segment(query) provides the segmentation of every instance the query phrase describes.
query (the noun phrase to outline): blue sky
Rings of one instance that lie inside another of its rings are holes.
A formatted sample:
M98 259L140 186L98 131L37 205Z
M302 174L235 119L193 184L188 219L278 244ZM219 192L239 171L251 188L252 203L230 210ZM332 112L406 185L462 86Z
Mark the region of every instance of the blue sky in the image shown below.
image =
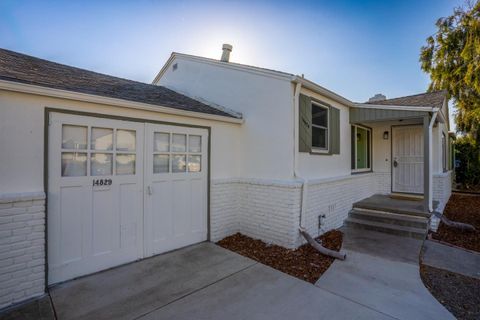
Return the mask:
M0 4L0 47L87 69L144 82L151 82L172 51L217 58L221 57L221 43L233 44L232 61L265 67L304 75L309 79L354 101L365 101L376 93L384 93L388 98L418 93L427 90L429 77L421 72L418 60L420 48L427 37L435 32L435 22L439 17L451 14L453 8L464 3L460 0L368 1L165 1L142 0L132 1L45 1L2 0Z

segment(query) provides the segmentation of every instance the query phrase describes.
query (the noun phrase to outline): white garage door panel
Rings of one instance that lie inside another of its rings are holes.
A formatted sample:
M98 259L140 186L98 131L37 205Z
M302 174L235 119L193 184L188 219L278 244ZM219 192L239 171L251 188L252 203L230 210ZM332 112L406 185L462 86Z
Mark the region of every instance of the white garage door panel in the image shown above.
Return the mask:
M143 154L144 124L54 113L50 115L49 136L48 244L49 284L55 283L101 270L141 258L143 249L142 235L143 211ZM126 171L118 162L124 159L126 155L135 156L134 173L117 175L117 169ZM120 135L126 132L135 133L135 150L126 150L122 145L123 139ZM100 166L106 166L107 170L96 168L92 165L97 154ZM94 181L104 182L111 181L111 185L94 185ZM66 127L73 129L68 133L63 132ZM102 128L95 132L95 140L92 128ZM64 155L68 161L61 163ZM76 176L64 176L71 173ZM99 133L106 128L106 133ZM65 138L68 143L62 143Z
M204 129L171 126L164 125L146 124L146 152L145 185L151 191L146 194L145 211L145 256L149 256L195 243L207 240L207 194L208 132ZM154 161L155 156L168 157L169 161L167 166L155 170ZM193 159L200 160L200 168L197 161L192 161ZM156 135L161 135L164 137L160 139ZM174 159L182 159L178 163Z
M48 270L49 284L60 282L149 256L207 240L208 131L204 129L165 125L158 125L56 113L51 113L49 126L48 199Z

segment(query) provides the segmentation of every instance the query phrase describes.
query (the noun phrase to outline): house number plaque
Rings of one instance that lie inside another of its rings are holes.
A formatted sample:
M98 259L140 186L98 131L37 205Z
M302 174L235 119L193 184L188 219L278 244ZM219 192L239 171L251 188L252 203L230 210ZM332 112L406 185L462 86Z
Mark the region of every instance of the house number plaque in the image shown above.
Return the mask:
M93 186L108 186L112 185L112 179L94 179L93 182Z

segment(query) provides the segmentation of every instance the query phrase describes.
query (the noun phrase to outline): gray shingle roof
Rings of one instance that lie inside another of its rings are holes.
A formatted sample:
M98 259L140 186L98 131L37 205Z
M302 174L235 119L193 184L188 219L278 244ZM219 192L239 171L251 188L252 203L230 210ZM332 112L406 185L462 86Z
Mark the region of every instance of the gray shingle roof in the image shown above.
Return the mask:
M231 114L198 101L161 86L153 85L102 74L53 62L0 48L0 79L64 90L132 101L182 110L229 117L236 118Z
M367 104L384 105L409 106L413 106L434 107L442 108L444 100L447 95L447 91L445 90L430 92L408 96L389 99L385 100L370 102L366 102Z

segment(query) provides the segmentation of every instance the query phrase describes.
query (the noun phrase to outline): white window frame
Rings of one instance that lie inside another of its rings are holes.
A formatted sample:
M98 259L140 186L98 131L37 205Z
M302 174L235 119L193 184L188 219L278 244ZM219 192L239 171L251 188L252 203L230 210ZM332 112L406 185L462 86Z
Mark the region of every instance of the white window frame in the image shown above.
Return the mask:
M442 136L441 141L442 141L441 145L442 153L442 170L443 172L447 172L448 171L448 167L447 154L448 154L447 149L447 138L444 132L442 132Z
M312 112L314 104L317 107L322 108L327 110L327 127L317 125L313 124L313 116L312 119L311 125L312 127L312 146L311 148L313 153L328 153L330 145L329 146L330 132L330 108L327 106L323 105L320 103L313 101L312 102ZM326 131L326 148L324 148L313 146L313 127L314 127L327 130Z
M367 127L355 124L351 124L351 129L353 126L355 131L354 134L355 140L351 143L354 143L354 160L355 168L352 168L352 173L355 173L368 172L372 171L372 164L373 160L372 158L373 152L372 154L373 146L373 138L372 129ZM367 150L369 157L370 160L368 164L369 165L367 168L357 169L357 145L356 141L357 133L357 128L361 128L365 130L371 134L369 134L370 140L368 145L367 143L367 147L369 145L371 150Z

